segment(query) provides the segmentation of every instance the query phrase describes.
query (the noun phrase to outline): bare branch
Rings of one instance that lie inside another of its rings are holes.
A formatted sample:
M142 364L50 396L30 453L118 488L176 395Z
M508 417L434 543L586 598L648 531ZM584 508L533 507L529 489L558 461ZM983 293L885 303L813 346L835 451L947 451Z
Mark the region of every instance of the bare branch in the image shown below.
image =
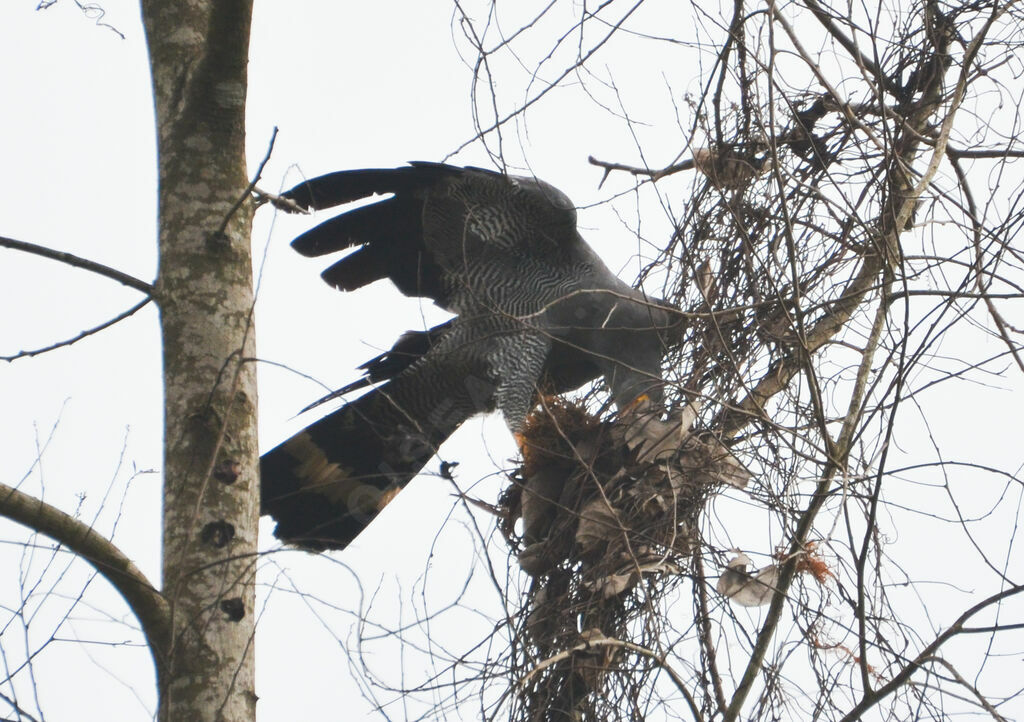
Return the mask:
M864 698L842 718L840 722L854 722L862 718L864 712L876 705L905 684L915 672L922 668L925 662L933 658L942 645L950 639L966 631L965 623L976 614L1024 591L1024 585L1015 585L985 599L968 609L951 625L923 649L921 653L907 664L885 684L870 694L865 694Z
M119 592L139 621L159 669L164 663L164 656L169 647L170 611L167 602L129 558L115 545L84 523L45 502L6 485L0 483L0 514L55 540L91 564Z
M134 306L111 319L95 327L83 331L74 337L45 347L26 351L21 351L12 355L0 356L0 361L6 361L10 362L21 358L37 356L57 349L72 345L80 340L95 334L118 323L123 320L130 317L150 303L153 299L149 296Z
M272 154L278 132L278 127L274 126L271 137L268 143L268 147L252 179L243 192L226 214L222 222L217 231L217 235L223 235L232 217L242 205L247 200L252 196L261 177L262 173Z
M612 171L623 171L635 176L644 176L656 180L678 172L695 168L697 163L691 158L659 170L638 167L598 160L592 155L587 158L590 164L604 169L605 172L600 185L602 185Z
M154 296L154 288L151 284L136 278L130 275L96 262L85 259L70 253L58 251L31 243L0 236L0 246L29 253L61 262L74 267L83 269L114 280L124 285L140 291L150 296Z

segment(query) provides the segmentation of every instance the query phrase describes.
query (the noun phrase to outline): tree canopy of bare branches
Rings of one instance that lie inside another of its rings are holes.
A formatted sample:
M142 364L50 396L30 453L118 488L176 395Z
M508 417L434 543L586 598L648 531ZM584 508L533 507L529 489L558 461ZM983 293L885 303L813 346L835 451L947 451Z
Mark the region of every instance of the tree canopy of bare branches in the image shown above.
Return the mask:
M513 719L651 719L652 710L692 719L787 718L943 718L949 709L972 709L997 719L1019 693L984 656L950 651L971 634L1009 641L1023 580L1011 571L1020 551L980 537L976 521L989 518L1009 525L994 538L1010 539L1022 484L1013 467L952 460L938 442L926 458L900 450L901 430L921 408L919 399L962 381L1020 380L1022 328L1007 319L1021 308L1021 257L1013 242L1019 223L1019 82L1021 14L1015 3L929 3L859 8L806 1L782 4L693 9L698 37L669 35L630 19L648 4L586 8L569 23L533 68L524 100L505 111L491 85L528 34L555 23L552 4L504 36L500 5L482 20L464 8L458 22L475 54L480 138L500 157L513 123L526 126L532 105L569 79L589 88L596 104L611 97L635 138L642 163L594 154L607 182L633 181L640 194L655 194L675 224L669 243L645 237L657 251L641 275L664 281L665 296L688 312L689 337L667 363L674 379L674 409L700 407L693 431L727 446L754 477L741 493L703 472L703 493L686 492L699 478L676 457L676 473L688 479L667 502L634 462L595 454L586 425L563 413L549 416L561 432L546 435L580 466L574 484L583 498L550 495L571 534L551 563L533 569L521 613L510 622L506 664L513 683L493 711L509 706ZM642 145L642 122L631 117L621 88L595 67L603 45L618 41L653 48L689 44L700 60L699 90L686 95L678 149ZM905 510L944 524L973 557L959 569L983 568L977 588L946 623L928 628L930 589L911 601L898 588L924 584L891 546L894 536L930 537ZM656 498L678 524L670 540L653 532L641 507ZM749 569L750 535L734 529L754 519L766 530L754 551L765 561ZM529 470L509 512L528 525ZM598 562L593 558L595 512L606 529ZM992 499L989 513L971 518L972 494ZM977 338L974 349L951 345L966 326ZM688 170L700 173L690 195L676 179ZM509 537L516 552L531 541L528 531ZM741 605L764 606L758 619L744 615ZM743 512L725 498L739 499L760 513ZM679 153L661 166L651 159Z

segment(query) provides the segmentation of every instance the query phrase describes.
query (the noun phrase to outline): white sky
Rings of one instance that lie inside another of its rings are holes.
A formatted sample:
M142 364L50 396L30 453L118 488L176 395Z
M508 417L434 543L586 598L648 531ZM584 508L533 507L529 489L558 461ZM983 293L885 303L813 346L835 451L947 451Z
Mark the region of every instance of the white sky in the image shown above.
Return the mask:
M65 250L150 280L155 272L155 167L151 95L136 1L105 1L106 19L126 35L125 41L88 21L69 0L41 14L34 0L4 0L0 19L0 234ZM454 47L449 3L257 0L251 47L248 141L251 168L260 162L274 126L281 130L261 185L272 191L325 171L445 158L472 136L469 96L471 73ZM30 471L39 445L52 435L42 461L21 487L71 511L85 493L81 514L109 533L131 477L114 538L152 579L158 579L159 474L131 474L160 467L160 369L155 310L150 307L117 327L56 353L0 366L0 481L15 485ZM342 643L352 639L350 611L361 606L353 573L361 580L365 605L379 587L372 618L389 625L415 620L417 602L440 608L458 590L477 558L461 513L436 536L453 503L447 483L421 478L346 552L327 559L290 551L271 556L261 583L278 586L264 612L257 641L260 720L376 719L354 685ZM259 355L335 386L353 379L357 365L392 343L398 333L438 318L440 313L381 284L345 297L319 281L323 262L300 258L287 245L312 219L278 216L260 210L253 238L257 262L263 261L257 319ZM138 293L56 263L0 249L0 354L47 345L104 321L138 301ZM528 126L504 137L506 157L560 187L581 206L604 200L618 187L597 188L601 173L586 164L587 155L636 163L636 146L623 125L573 88L554 92L532 110ZM147 719L155 706L148 652L141 649L57 642L36 661L39 702L47 720ZM638 130L651 165L668 164L686 145L671 99L691 90L678 56L645 54L628 63L632 49L626 41L597 70L612 62L624 104L651 124ZM988 448L1006 455L1003 465L1020 464L1020 424L982 423L1021 403L1020 384L996 380L1006 391L965 385L936 399L956 413L928 420L950 458ZM493 502L513 446L499 418L469 422L443 450L444 457L462 462L457 475L464 487L484 478L473 493ZM261 448L268 449L310 421L293 416L323 388L283 369L264 367L260 376ZM583 214L584 234L625 278L635 275L643 245L626 227L635 219L603 209ZM486 580L475 579L469 609L441 618L431 632L458 651L487 634L501 601ZM123 605L97 580L88 598L99 610L79 607L57 635L118 641L139 636L104 619L106 613L131 622ZM0 533L0 604L17 603L19 574L31 581L50 545L40 538L32 566L21 553L21 530L2 522ZM924 526L912 532L926 535L917 569L940 578L949 561L940 530ZM29 644L41 644L69 602L43 605ZM381 644L368 650L371 663L397 683L398 649ZM664 35L692 22L670 3L650 3ZM737 533L745 545L769 553L776 542L756 527ZM664 213L643 216L643 232L655 241L666 236ZM920 423L911 422L899 438L908 454L924 442ZM89 570L74 564L58 593L74 594ZM490 165L479 144L452 159L456 162ZM282 568L303 593L338 606L334 612L291 593ZM523 84L509 84L507 104L521 100ZM113 479L112 501L99 513L101 499ZM682 129L690 122L685 105L679 104ZM265 548L275 548L265 521ZM1020 659L1005 662L1020 676ZM19 652L3 650L10 665ZM938 613L934 625L951 621Z

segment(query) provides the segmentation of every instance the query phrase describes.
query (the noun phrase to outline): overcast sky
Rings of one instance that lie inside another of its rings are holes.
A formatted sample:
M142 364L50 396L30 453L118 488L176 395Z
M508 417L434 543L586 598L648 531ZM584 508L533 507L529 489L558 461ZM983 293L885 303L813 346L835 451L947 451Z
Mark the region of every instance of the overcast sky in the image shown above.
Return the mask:
M87 19L70 0L38 13L35 0L4 0L0 14L0 234L72 252L150 281L155 275L155 154L151 92L137 1L104 1L105 17L125 38ZM470 96L472 72L446 2L256 1L251 48L248 141L251 169L262 159L275 126L280 134L260 185L276 191L319 173L346 168L390 166L417 159L493 165L480 143L463 147L473 136ZM159 472L161 462L159 341L153 307L101 334L57 352L0 366L0 478L91 520L117 541L151 579L159 579ZM353 611L393 628L455 598L476 561L475 535L446 481L426 477L412 485L348 551L325 558L287 550L269 556L260 579L264 608L257 639L259 714L263 720L378 719L356 689L345 650L353 641ZM259 210L253 236L258 279L258 355L283 367L266 365L260 372L261 449L268 450L310 421L296 413L326 389L353 380L356 366L391 344L400 331L432 324L444 314L381 283L345 297L320 282L321 261L300 258L287 244L312 221ZM508 161L558 186L583 207L605 200L629 184L597 188L601 173L586 163L587 155L639 163L638 141L652 166L667 164L686 149L688 75L680 50L628 59L634 49L625 41L594 67L615 79L619 93L592 100L576 85L552 93L531 109L527 123L507 127L500 147ZM60 264L0 249L0 355L47 345L101 323L140 300L136 292ZM140 648L55 641L37 661L39 703L48 720L147 719L156 707L148 652ZM990 447L1005 465L1020 464L1020 424L982 423L1023 400L1018 380L993 379L993 387L965 387L941 400L957 413L911 424L899 438L908 454L934 434L951 456ZM469 422L442 451L442 457L462 462L457 475L463 490L493 502L515 447L499 417ZM583 232L614 270L632 281L648 248L635 232L636 220L603 207L581 213ZM455 653L485 636L502 610L499 590L477 577L464 607L441 617L431 631ZM96 608L78 606L57 637L139 641L125 606L97 580L88 598ZM0 604L18 606L18 575L30 586L49 552L48 540L38 539L39 548L24 554L16 544L0 545ZM671 3L653 3L635 21L670 33L691 20ZM945 564L942 534L921 526L923 567L939 576ZM75 594L90 571L78 563L57 583L52 570L36 593ZM381 642L365 650L376 671L394 676L401 662L398 646ZM29 647L43 642L72 601L42 606ZM669 216L654 203L642 217L641 232L650 239L667 238ZM736 531L737 545L770 553L777 542L756 525ZM634 136L596 102L620 102L645 123ZM508 106L521 101L529 83L509 69ZM0 539L23 543L25 534L4 522ZM276 549L264 519L263 549ZM401 719L415 710L395 708L391 716ZM17 664L18 653L7 646L8 664ZM701 57L688 55L693 78ZM689 179L669 187L684 194ZM54 569L69 564L59 554Z

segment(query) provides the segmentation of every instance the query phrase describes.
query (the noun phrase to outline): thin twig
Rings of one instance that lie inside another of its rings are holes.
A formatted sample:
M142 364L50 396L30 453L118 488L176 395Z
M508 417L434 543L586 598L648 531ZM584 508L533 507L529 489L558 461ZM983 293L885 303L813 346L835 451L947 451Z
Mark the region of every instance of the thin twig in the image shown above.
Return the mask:
M0 482L0 515L26 526L57 541L90 563L123 597L139 621L158 668L162 667L170 632L170 615L167 602L129 558L115 545L88 525L43 501Z
M692 169L696 167L695 161L691 158L659 170L639 167L599 160L592 155L588 157L588 162L593 165L604 169L604 174L599 185L603 185L612 171L623 171L635 176L644 176L649 177L653 180L658 180L674 173Z
M228 224L233 216L246 200L250 199L265 167L271 156L278 132L278 128L276 125L273 129L266 153L259 165L253 178L231 208L225 215L219 228L216 235L224 235Z
M953 665L944 658L937 656L933 656L924 661L933 661L945 667L953 676L956 681L971 692L978 700L980 705L998 722L1007 722L1006 718L1004 718L976 687L963 677Z
M719 713L724 713L728 705L722 685L721 677L717 665L717 653L711 635L711 618L708 603L707 587L700 545L694 545L694 580L695 594L698 604L700 631L700 641L704 648L704 653L708 660L708 671L711 677L712 685L719 708Z
M907 683L910 678L917 670L922 668L923 663L933 658L938 649L947 641L953 637L968 630L965 623L976 614L992 605L1024 592L1024 585L1015 585L988 597L965 611L957 620L925 647L917 657L910 661L884 685L870 694L865 694L861 701L842 718L839 722L854 722L861 719L866 711Z
M72 338L52 344L48 346L26 351L21 351L15 354L7 356L0 356L0 361L12 362L21 358L37 356L57 349L72 345L77 342L110 327L123 320L130 317L153 301L152 297L147 297L131 308L95 327L83 331L76 336Z
M308 209L301 206L294 200L285 196L272 193L253 186L252 193L254 197L254 201L257 207L269 202L275 208L291 213L306 214L311 213Z
M531 678L543 670L568 658L577 652L604 646L622 648L645 656L652 660L663 670L668 674L677 688L687 701L695 720L699 721L703 719L695 700L680 676L666 661L664 657L647 648L637 644L609 637L592 639L557 653L537 663L518 683L520 687L524 688Z
M53 260L103 276L140 291L150 296L154 296L154 289L153 285L128 274L96 262L65 252L59 251L35 244L0 236L0 246L29 253Z

